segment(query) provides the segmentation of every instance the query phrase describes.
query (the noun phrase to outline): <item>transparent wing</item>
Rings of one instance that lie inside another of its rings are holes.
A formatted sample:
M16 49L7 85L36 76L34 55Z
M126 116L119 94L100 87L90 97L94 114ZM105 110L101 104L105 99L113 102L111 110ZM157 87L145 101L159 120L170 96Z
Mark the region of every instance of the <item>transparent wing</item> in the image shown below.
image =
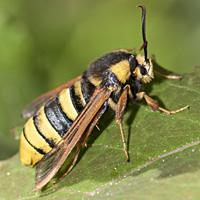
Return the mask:
M80 139L84 132L89 126L89 125L101 107L109 97L112 91L103 89L96 89L90 101L79 115L63 138L56 147L53 148L49 153L45 155L41 161L38 164L36 168L36 186L35 190L37 190L41 188L45 185L53 178L64 162L74 147Z
M22 117L25 118L30 118L34 113L38 111L41 106L42 106L49 100L56 96L62 89L71 87L76 81L81 80L82 76L79 76L75 78L55 88L49 91L42 95L37 98L27 106L26 107L22 112Z

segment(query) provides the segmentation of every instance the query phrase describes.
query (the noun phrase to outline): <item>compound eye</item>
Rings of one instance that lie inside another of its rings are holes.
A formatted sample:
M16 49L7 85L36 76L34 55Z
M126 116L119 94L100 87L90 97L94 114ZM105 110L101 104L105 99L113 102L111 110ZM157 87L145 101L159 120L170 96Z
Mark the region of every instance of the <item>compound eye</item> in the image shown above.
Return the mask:
M142 75L146 75L147 73L146 67L145 69L142 65L140 68L140 72Z

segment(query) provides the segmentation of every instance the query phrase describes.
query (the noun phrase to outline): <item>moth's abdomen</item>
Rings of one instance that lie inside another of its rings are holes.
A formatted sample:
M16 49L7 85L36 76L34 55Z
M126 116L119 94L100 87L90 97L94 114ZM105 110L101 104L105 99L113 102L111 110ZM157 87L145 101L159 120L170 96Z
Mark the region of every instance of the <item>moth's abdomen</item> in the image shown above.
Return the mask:
M84 91L82 90L82 86L81 81L77 81L74 85L61 91L57 96L50 100L43 106L39 110L36 114L27 121L21 134L20 149L20 154L21 162L27 165L33 166L34 165L41 160L43 156L51 150L62 138L69 129L73 122L84 107L86 103L84 96Z

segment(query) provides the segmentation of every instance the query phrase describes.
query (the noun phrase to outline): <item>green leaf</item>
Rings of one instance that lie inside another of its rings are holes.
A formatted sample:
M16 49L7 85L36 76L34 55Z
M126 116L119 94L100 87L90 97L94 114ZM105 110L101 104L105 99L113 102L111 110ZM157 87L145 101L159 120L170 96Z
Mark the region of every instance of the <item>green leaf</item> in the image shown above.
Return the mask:
M149 199L189 199L200 199L200 150L199 127L200 79L200 69L196 69L193 73L185 74L183 80L171 80L165 79L156 75L154 81L145 87L146 93L152 97L163 107L167 109L174 110L190 104L190 109L173 115L169 115L159 112L153 112L144 102L140 105L130 104L124 117L124 129L130 157L130 163L127 163L121 139L120 130L109 113L105 115L98 125L101 131L95 130L89 140L86 147L83 148L78 162L69 175L53 186L51 182L43 189L34 193L34 183L35 169L30 168L21 164L19 158L19 154L6 161L0 162L0 177L1 181L0 190L0 195L1 199L34 199L41 196L45 199Z

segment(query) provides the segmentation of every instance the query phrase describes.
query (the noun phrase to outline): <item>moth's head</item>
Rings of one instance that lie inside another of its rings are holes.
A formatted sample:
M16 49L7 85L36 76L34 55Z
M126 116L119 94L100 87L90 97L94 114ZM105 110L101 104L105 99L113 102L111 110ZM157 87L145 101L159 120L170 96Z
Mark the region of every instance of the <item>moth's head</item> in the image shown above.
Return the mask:
M139 53L136 57L137 63L138 63L133 72L134 76L136 77L144 83L149 83L152 79L153 77L154 79L153 69L153 65L151 61L151 59L145 59L145 57L140 54Z
M145 21L146 13L146 9L143 5L139 5L137 6L142 8L142 28L143 42L144 42L139 51L142 51L140 50L144 49L144 56L143 56L140 54L139 53L136 57L137 63L135 70L133 72L135 77L136 77L143 82L146 83L150 82L153 77L154 79L153 70L153 66L151 60L152 59L147 59L147 45L148 43L146 39L146 26Z

